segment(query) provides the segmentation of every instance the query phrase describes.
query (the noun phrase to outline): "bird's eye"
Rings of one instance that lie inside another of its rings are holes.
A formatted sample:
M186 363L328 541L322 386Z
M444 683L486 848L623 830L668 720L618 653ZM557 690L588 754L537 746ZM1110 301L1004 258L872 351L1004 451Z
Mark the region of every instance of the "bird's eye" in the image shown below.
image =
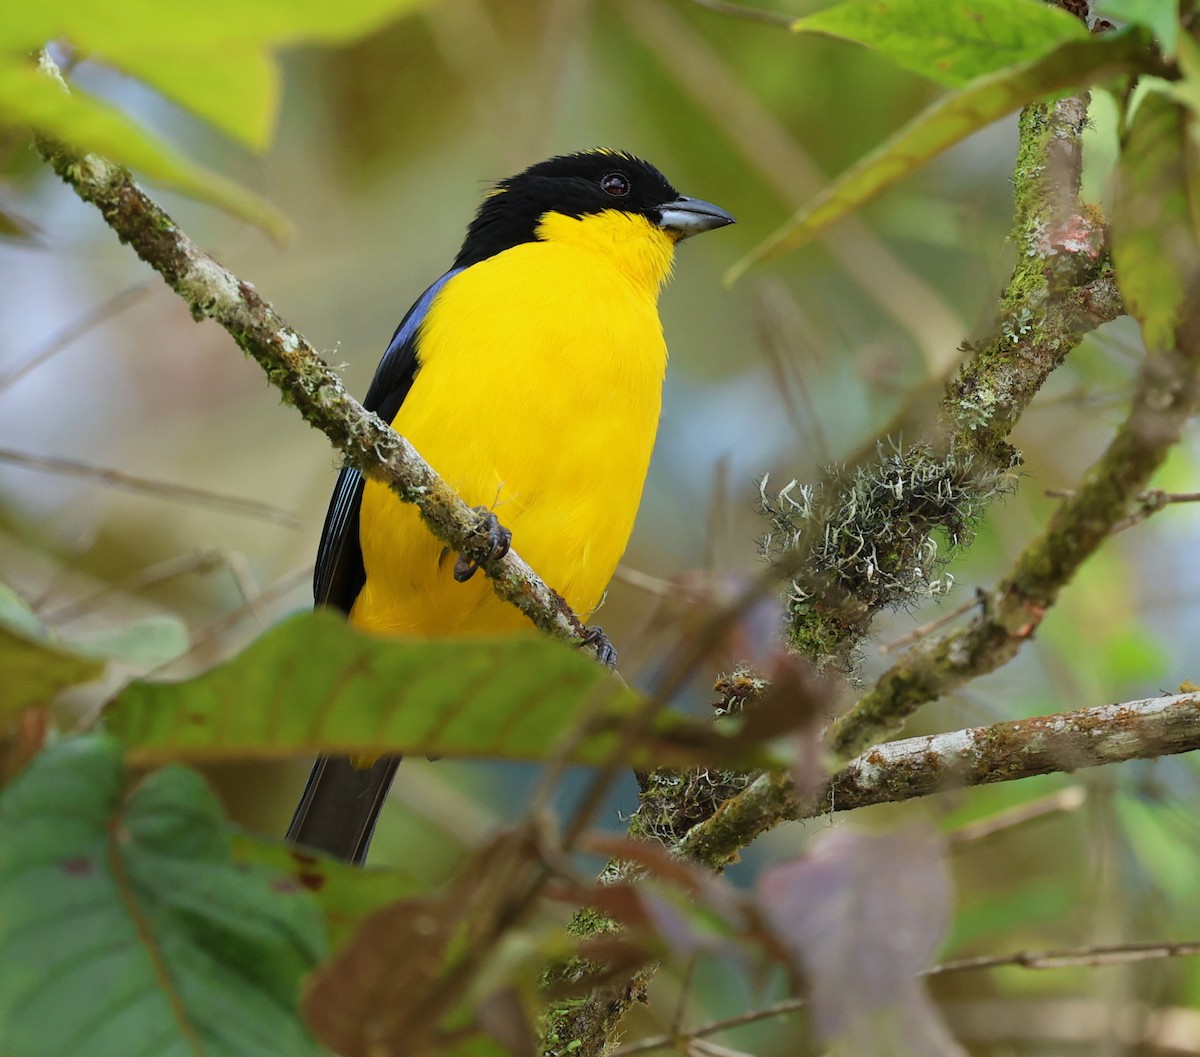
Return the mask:
M629 179L621 173L613 172L602 177L600 181L600 188L612 197L623 197L629 194L631 186Z

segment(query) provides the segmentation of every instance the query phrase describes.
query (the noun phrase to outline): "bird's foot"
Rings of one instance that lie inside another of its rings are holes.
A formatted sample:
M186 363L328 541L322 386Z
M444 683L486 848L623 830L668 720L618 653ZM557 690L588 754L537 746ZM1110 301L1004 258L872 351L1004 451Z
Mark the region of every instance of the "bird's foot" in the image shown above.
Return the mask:
M512 533L500 524L495 514L487 507L482 506L474 508L481 518L475 532L485 537L488 548L486 560L498 560L507 554L511 545ZM480 565L461 553L455 564L453 575L457 582L465 582L473 577Z
M578 645L582 647L592 647L599 661L608 668L614 668L617 661L617 652L601 627L595 626L586 626Z

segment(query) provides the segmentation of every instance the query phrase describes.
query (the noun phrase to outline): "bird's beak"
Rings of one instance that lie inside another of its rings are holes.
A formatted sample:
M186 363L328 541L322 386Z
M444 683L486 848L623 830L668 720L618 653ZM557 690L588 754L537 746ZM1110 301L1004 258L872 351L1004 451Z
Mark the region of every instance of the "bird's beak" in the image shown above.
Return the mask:
M734 217L725 210L709 202L689 197L681 197L660 207L659 227L675 235L678 241L696 234L735 223Z

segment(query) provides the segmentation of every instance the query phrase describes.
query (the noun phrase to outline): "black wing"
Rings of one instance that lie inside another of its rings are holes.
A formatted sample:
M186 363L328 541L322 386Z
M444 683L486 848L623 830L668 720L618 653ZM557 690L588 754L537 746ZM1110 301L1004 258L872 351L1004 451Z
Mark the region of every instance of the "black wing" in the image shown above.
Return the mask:
M360 471L347 467L340 472L328 509L318 550L314 575L314 599L317 606L330 606L348 614L366 579L359 539L359 514L364 483ZM386 423L392 421L410 389L417 370L417 347L418 331L434 298L448 280L463 269L456 269L445 274L427 289L404 316L380 362L363 403L366 409L377 413Z

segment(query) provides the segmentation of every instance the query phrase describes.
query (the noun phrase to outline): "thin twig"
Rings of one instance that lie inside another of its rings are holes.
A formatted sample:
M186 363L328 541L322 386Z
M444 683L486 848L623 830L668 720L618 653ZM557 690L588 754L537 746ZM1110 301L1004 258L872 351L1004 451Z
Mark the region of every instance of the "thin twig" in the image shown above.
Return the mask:
M206 549L199 552L176 556L145 567L118 583L108 585L94 592L50 610L39 614L46 623L58 626L83 616L115 595L131 595L150 587L181 576L212 571L228 563L224 552L218 549Z
M965 601L958 606L934 620L921 625L889 643L880 645L878 651L880 655L885 655L917 642L950 623L981 604L980 592L976 592L975 596Z
M26 469L87 479L112 488L243 516L290 528L298 528L301 520L290 512L260 501L221 494L204 489L132 475L122 471L61 457L35 455L10 449L0 449L0 460Z
M1200 492L1170 493L1160 489L1150 489L1140 493L1133 498L1134 509L1128 516L1113 525L1112 534L1124 531L1146 520L1169 505L1200 502ZM1048 497L1070 499L1076 495L1075 491L1068 489L1047 489L1044 494Z
M103 323L143 300L150 294L155 284L153 279L140 282L114 295L85 313L76 320L53 335L16 365L0 375L0 393L4 392L29 373L45 363L75 341Z
M1186 941L1172 943L1096 946L1072 950L1035 953L1017 952L1006 955L965 958L942 963L929 969L923 974L928 977L1009 967L1041 971L1062 969L1111 967L1167 958L1195 956L1200 953L1200 942ZM612 1052L611 1057L625 1057L665 1049L680 1049L690 1041L803 1010L809 1005L805 998L792 998L755 1010L712 1022L684 1033L663 1034L620 1046Z
M1081 785L1074 785L1047 795L1039 797L952 830L947 836L951 846L966 844L985 839L1015 827L1059 813L1077 810L1087 802L1087 789Z

